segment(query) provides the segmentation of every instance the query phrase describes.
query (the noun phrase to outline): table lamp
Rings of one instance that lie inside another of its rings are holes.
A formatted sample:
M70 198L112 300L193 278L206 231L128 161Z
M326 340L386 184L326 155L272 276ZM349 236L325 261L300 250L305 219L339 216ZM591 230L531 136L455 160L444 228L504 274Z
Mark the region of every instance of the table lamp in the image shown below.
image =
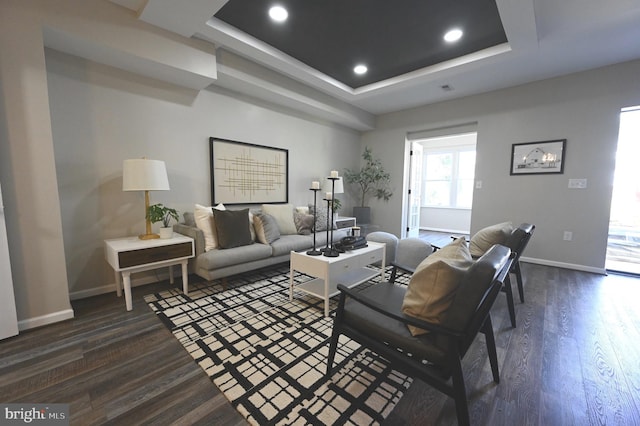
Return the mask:
M159 238L159 235L152 233L151 226L151 222L147 214L149 207L149 191L166 190L170 189L165 165L164 161L143 158L141 159L128 159L123 161L123 191L144 191L145 195L145 209L146 233L138 236L142 240Z

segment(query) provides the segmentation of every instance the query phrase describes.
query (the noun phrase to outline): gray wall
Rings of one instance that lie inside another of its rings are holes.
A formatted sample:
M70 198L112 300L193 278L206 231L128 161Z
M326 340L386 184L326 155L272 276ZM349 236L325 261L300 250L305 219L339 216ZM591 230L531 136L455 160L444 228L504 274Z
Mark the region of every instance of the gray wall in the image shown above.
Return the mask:
M72 299L113 289L113 273L104 260L102 243L104 239L138 234L144 230L144 203L142 193L122 192L122 161L127 158L147 157L166 161L172 191L151 193L151 203L160 202L176 208L181 212L192 211L194 203L210 205L209 136L289 149L289 201L295 205L305 205L313 201L310 182L328 176L329 171L353 166L359 159L359 135L356 131L311 121L215 89L196 91L149 79L52 50L46 50L46 59L54 146L62 219L69 288ZM140 283L146 282L144 273L133 277ZM347 199L345 211L351 212Z
M85 296L113 289L114 276L103 259L102 242L105 238L137 234L143 229L143 194L121 192L122 159L146 156L166 160L173 191L152 195L152 200L187 210L196 202L209 204L208 136L214 136L287 148L290 152L290 199L300 205L310 200L309 184L332 170L358 164L359 133L325 124L302 113L220 91L199 90L216 81L216 55L214 45L177 35L142 22L130 10L105 0L9 0L0 2L0 179L3 191L17 313L21 331L74 317L69 296ZM45 54L45 46L96 61L87 61L51 51ZM335 104L326 107L319 101L317 109L339 111Z
M640 104L640 60L604 68L386 115L379 117L376 130L365 133L361 144L373 147L374 153L382 158L396 182L405 182L406 133L478 122L476 179L482 181L482 189L475 189L471 225L472 233L485 226L507 220L533 223L538 227L526 254L532 260L547 264L603 272L604 265L620 108ZM567 148L564 175L509 176L511 147L513 143L538 141L567 138ZM403 192L398 184L394 197L388 205L373 203L373 220L387 230L400 235L404 226ZM567 189L569 178L588 178L588 188L583 190ZM573 241L563 241L564 230L573 231Z

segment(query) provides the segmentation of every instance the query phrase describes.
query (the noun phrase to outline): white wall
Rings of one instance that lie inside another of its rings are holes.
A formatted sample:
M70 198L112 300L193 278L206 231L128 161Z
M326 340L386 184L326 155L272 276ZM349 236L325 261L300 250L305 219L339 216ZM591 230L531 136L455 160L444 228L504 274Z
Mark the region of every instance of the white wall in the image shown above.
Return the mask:
M463 234L468 233L470 228L471 214L471 210L467 209L446 208L422 207L420 211L420 228L422 229Z
M19 327L23 329L73 317L68 295L58 192L55 173L42 33L42 18L40 9L19 1L1 1L0 6L0 179L3 190L9 247Z
M127 158L147 157L166 161L171 192L151 192L151 203L161 202L181 211L193 211L193 203L210 205L209 137L213 136L240 141L289 149L289 200L295 205L305 205L312 202L311 181L327 176L331 169L341 170L357 162L359 157L359 134L351 130L310 121L268 108L214 89L199 92L149 79L48 49L46 54L54 145L70 291L73 298L112 288L113 273L104 260L102 239L138 234L144 230L144 205L142 193L122 192L122 161Z
M473 122L478 122L476 180L482 180L482 189L475 190L471 228L472 233L485 226L506 220L535 223L537 229L525 256L545 263L601 272L604 268L609 212L620 108L640 104L640 60L604 68L386 115L379 117L376 130L364 134L362 144L373 148L375 154L381 157L396 182L404 182L406 152L405 141L407 133ZM511 144L549 139L567 138L566 164L563 175L509 176ZM399 235L404 225L402 211L403 205L401 188L396 188L396 194L388 205L380 204L373 205L375 220L384 229ZM584 190L568 190L568 178L588 178L588 188ZM563 230L573 231L573 242L562 241Z

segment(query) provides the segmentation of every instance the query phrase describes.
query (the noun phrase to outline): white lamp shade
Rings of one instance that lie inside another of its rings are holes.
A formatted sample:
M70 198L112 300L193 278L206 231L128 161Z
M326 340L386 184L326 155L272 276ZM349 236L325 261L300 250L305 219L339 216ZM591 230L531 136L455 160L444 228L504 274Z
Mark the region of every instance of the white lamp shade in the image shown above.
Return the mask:
M334 190L334 194L339 194L344 193L343 180L342 176L334 180L335 184L333 186ZM325 182L324 189L323 187L324 192L331 192L332 190L332 184L332 179L326 179Z
M123 191L143 191L170 190L166 169L164 161L159 160L141 159L128 159L123 161Z

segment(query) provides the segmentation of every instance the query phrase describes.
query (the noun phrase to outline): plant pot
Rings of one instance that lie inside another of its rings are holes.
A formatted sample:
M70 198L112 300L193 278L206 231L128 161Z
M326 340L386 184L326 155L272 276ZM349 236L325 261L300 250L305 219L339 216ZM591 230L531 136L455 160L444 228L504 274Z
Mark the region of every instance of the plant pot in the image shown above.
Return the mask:
M159 234L161 239L167 239L172 238L173 234L173 228L171 227L161 227L159 231L160 231Z
M368 207L353 207L353 215L356 219L356 224L366 224L370 223L371 215L370 207L366 206Z

